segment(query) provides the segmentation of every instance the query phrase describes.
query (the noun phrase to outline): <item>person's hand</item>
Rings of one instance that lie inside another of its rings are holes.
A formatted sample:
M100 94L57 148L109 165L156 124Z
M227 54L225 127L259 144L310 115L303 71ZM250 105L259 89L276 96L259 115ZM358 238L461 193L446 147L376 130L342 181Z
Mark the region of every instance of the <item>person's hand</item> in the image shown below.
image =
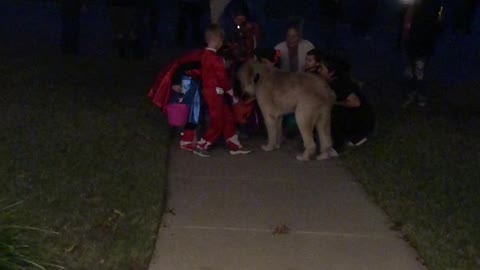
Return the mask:
M182 87L179 85L172 85L172 90L178 93L182 93Z
M351 93L346 99L341 101L335 102L336 105L339 105L348 108L356 108L360 106L361 104L361 102L358 96L354 93Z

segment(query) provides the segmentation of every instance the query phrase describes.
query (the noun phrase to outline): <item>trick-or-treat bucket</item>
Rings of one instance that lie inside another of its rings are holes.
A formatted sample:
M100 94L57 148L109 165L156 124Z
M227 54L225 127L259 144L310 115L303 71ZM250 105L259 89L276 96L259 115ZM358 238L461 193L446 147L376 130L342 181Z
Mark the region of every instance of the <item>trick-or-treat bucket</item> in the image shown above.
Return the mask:
M168 119L168 124L175 127L181 127L185 126L188 120L189 113L189 109L187 105L186 104L178 103L171 103L166 106L166 110Z

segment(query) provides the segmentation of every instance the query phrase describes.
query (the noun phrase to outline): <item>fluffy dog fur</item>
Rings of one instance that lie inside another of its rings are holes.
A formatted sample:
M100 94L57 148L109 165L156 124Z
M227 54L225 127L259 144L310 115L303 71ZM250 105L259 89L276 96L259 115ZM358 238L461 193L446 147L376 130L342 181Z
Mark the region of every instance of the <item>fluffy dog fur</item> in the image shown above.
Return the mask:
M243 65L240 69L237 75L242 86L242 90L252 96L256 96L258 103L264 118L268 134L268 143L262 146L262 150L269 151L280 148L282 137L282 116L286 114L294 112L295 116L304 144L305 150L302 154L297 156L297 160L309 160L314 156L316 149L315 142L313 136L315 127L317 130L321 148L320 154L316 159L323 160L335 155L335 151L332 151L332 144L330 130L330 119L331 109L335 100L335 94L325 81L315 74L285 72L275 69L270 68L266 65L251 61Z

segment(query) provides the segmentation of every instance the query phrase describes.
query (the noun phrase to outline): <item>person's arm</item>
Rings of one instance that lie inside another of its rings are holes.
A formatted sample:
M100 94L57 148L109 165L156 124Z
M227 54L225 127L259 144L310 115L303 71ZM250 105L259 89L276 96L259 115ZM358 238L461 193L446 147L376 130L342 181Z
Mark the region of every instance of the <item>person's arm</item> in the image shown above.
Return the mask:
M354 79L347 77L348 78L342 77L344 78L338 78L334 80L331 84L332 90L333 88L337 96L337 100L335 104L341 106L348 108L355 108L361 106L361 101L359 97L356 93L358 92L360 87L358 83L354 81Z
M213 72L214 72L217 83L217 87L222 88L224 92L226 92L231 89L230 81L227 74L224 60L219 55L218 57L212 58L212 64Z
M352 94L348 95L346 99L339 101L336 102L336 104L344 107L351 108L355 108L360 106L361 104L361 102L359 98L355 93L350 93Z

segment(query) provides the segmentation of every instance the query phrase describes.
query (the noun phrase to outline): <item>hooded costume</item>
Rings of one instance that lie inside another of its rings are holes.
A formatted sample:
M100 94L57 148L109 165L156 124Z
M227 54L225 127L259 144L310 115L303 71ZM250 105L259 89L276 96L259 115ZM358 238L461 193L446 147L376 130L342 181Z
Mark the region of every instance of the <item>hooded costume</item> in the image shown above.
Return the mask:
M148 94L155 106L159 107L162 112L166 115L166 105L170 103L174 103L178 102L187 104L190 108L189 118L187 123L184 128L180 142L180 146L184 149L193 150L195 138L195 132L201 116L200 106L200 90L198 86L200 79L200 61L203 55L204 50L194 50L182 56L164 68L159 74L154 84ZM178 93L172 90L173 84L182 86L183 93Z

